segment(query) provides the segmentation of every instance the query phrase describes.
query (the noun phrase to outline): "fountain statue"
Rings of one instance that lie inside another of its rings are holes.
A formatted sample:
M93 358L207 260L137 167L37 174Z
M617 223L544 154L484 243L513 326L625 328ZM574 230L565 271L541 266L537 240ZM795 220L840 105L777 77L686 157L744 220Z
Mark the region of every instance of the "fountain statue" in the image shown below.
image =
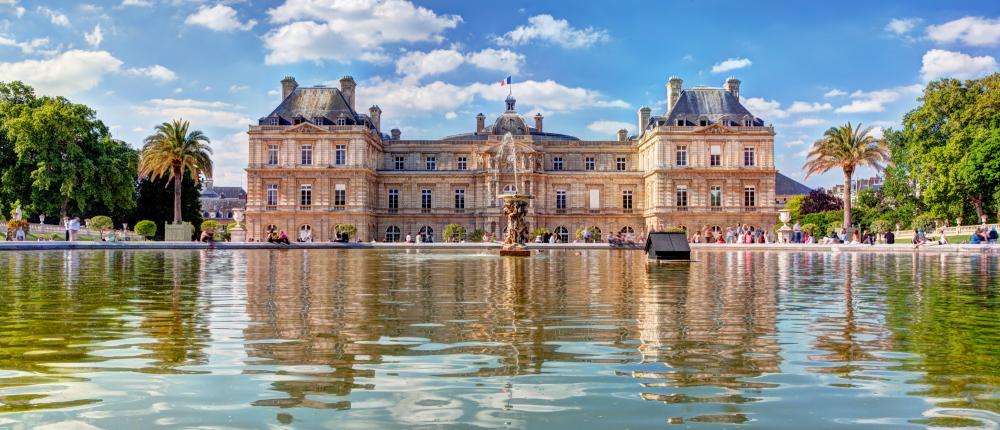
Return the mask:
M512 173L513 177L513 186L497 196L503 200L503 211L507 224L506 234L501 245L500 256L530 256L530 252L524 247L528 237L528 229L524 219L527 214L528 203L532 196L525 191L519 191L518 187L519 181L519 162L512 136L509 132L504 135L495 155L493 174L495 183L499 184L500 174Z

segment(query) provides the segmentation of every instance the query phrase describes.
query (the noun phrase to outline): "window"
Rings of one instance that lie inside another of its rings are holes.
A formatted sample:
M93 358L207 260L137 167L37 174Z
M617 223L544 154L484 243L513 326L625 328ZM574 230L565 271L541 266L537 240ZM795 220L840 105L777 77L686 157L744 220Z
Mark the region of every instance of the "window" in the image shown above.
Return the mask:
M425 166L426 170L436 170L436 157L434 156L426 156L425 159Z
M276 206L278 203L278 184L268 184L266 191L266 206Z
M595 158L593 157L586 157L585 162L585 169L591 171L597 170L596 169L596 165Z
M554 157L552 162L553 168L553 170L558 171L562 171L564 166L563 163L563 159L560 157Z
M623 190L622 195L622 208L626 210L631 210L633 207L633 191L629 190Z
M556 190L556 208L561 210L565 210L567 205L566 195L566 191L562 190Z
M313 123L317 125L323 125L325 122L325 118L320 116L313 118Z
M465 209L465 189L456 189L454 196L454 209Z
M267 165L277 165L279 161L278 160L278 145L274 144L268 144L268 152Z
M616 158L616 170L619 171L625 171L627 167L626 161L626 157L620 157Z
M400 228L397 226L390 226L386 228L385 239L386 242L399 242L401 235Z
M722 191L720 186L712 186L710 189L710 207L717 208L722 206Z
M395 170L404 170L405 168L405 158L402 156L395 156L394 159L394 166Z
M312 165L313 148L311 144L309 145L302 145L300 148L300 164L305 165Z
M558 226L554 231L555 235L556 235L559 242L563 243L567 243L569 240L569 232L567 228L563 226Z
M430 210L432 207L432 190L428 189L423 189L421 192L421 208L424 210Z
M337 125L339 126L343 126L347 124L346 118L338 118L336 122Z
M688 191L686 186L677 186L676 191L676 196L675 203L678 208L686 208L688 205Z
M721 166L721 160L722 150L721 146L717 145L712 145L710 148L710 166Z
M746 186L744 189L744 207L752 207L756 206L756 202L755 187L753 186Z
M755 147L744 147L744 166L755 166Z
M467 170L467 157L463 156L459 156L457 162L457 166L458 170Z
M708 121L706 119L703 119L699 120L699 125L702 126L706 126L708 125Z
M342 209L346 204L346 184L336 184L334 192L334 207Z
M387 207L390 213L394 213L398 211L399 205L399 189L389 189L388 192L387 203Z
M346 162L346 151L347 145L343 144L339 144L335 146L335 165L344 165Z
M677 119L676 121L676 125L679 126L683 126L685 125L684 120L681 119Z
M589 208L592 212L601 209L600 198L600 189L589 189Z
M308 208L311 206L312 198L312 185L307 184L300 186L300 201L299 203L302 208Z
M676 148L676 166L687 166L687 145L678 145Z

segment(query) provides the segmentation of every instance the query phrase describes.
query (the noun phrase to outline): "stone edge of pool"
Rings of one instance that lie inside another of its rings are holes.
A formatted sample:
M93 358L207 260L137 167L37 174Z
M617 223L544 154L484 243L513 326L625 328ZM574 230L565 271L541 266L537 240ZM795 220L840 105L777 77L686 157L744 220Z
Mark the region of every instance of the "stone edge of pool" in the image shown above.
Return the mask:
M776 250L830 252L936 252L965 253L993 253L1000 254L1000 245L926 245L919 247L910 244L848 245L798 244L690 244L693 250ZM296 243L288 245L249 242L239 243L222 242L214 244L216 249L499 249L499 243L427 243L417 244L395 243ZM61 242L0 242L0 251L78 250L122 249L145 250L168 249L207 249L209 244L194 242ZM642 247L611 248L607 243L534 244L528 244L528 249L596 249L641 250Z

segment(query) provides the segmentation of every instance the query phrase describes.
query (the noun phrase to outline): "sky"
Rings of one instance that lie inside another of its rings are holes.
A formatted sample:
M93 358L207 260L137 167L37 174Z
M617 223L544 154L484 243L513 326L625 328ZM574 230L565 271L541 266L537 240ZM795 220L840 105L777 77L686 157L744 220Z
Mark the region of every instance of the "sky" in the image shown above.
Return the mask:
M941 77L977 78L1000 70L1000 1L915 2L839 2L835 11L820 2L513 1L499 2L382 0L152 0L62 1L0 0L0 81L23 80L45 95L61 95L94 108L116 137L138 147L156 124L175 118L185 118L213 140L216 185L244 185L248 125L271 112L280 101L280 79L293 75L300 85L336 85L341 76L352 75L358 83L358 110L377 104L383 109L382 129L401 128L403 138L434 138L474 130L477 112L492 118L502 111L506 92L498 82L510 74L520 113L545 115L545 129L589 139L612 139L620 127L636 132L636 110L648 105L656 115L665 112L665 83L670 76L682 77L685 86L720 86L729 75L741 79L741 99L750 111L775 127L775 157L778 170L811 186L830 186L842 180L837 171L805 179L802 168L807 148L826 128L852 121L875 127L873 133L899 126L902 116L916 105L924 84Z

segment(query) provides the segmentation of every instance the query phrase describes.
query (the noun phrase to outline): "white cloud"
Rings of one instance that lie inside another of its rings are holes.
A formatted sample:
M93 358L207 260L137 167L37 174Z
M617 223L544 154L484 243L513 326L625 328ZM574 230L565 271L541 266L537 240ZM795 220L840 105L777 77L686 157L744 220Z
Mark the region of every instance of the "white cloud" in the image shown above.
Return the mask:
M797 139L787 142L786 142L785 146L788 147L794 147L801 146L806 144L806 141L803 139Z
M937 25L927 26L926 33L929 38L940 43L952 43L959 42L971 46L994 46L1000 44L1000 19L993 19L969 16Z
M281 92L275 89L272 89L267 92L268 97L269 96L271 96L275 97L280 96Z
M258 23L252 19L242 22L238 19L236 10L230 6L219 4L211 7L202 6L194 13L188 16L184 22L188 25L193 25L202 26L215 31L231 32L236 30L247 31L253 28Z
M446 113L445 113L444 117L449 120L457 118L457 113L453 112L454 111L450 111Z
M90 45L95 48L99 46L103 40L103 33L101 28L99 24L96 24L92 32L84 34L85 41Z
M269 52L266 57L267 64L285 64L303 61L320 61L330 59L341 62L356 60L379 62L388 60L382 46L392 43L439 42L444 40L441 33L458 25L463 19L456 15L439 15L430 9L416 6L405 0L387 0L376 2L367 2L351 0L286 0L283 4L268 11L272 22L280 25L263 36L264 43Z
M837 89L833 89L822 95L826 98L840 97L841 96L847 95L847 92Z
M175 80L177 77L176 73L166 67L159 65L153 65L153 66L137 68L131 68L126 70L126 74L133 76L141 76L148 77L161 82L169 82Z
M245 91L249 89L249 86L245 85L238 84L234 84L229 87L229 92L232 93L236 93Z
M793 125L797 127L806 127L822 125L826 123L827 121L821 119L815 118L802 118L795 122Z
M768 100L761 98L748 97L742 99L741 103L752 113L756 116L766 119L784 118L788 116L788 113L780 108L780 103L773 100Z
M596 133L607 136L613 136L617 139L617 132L621 129L626 129L631 134L634 127L633 124L619 121L599 120L586 125L588 129Z
M464 56L460 53L451 49L441 49L428 52L413 51L406 54L399 58L396 63L396 73L404 75L413 78L418 79L425 76L434 75L448 72L453 70L460 66L465 60Z
M921 76L927 81L945 77L957 79L971 79L981 77L997 70L997 62L992 56L981 56L975 57L962 53L937 49L933 49L924 54L922 59Z
M811 103L799 101L795 101L787 110L787 112L792 113L805 113L825 111L833 109L831 103L821 103L815 102Z
M922 86L918 84L872 91L856 91L850 94L850 98L855 99L850 103L837 108L834 112L841 113L860 113L881 112L885 110L885 105L889 103L895 102L905 97L912 97L914 100L918 94L922 91Z
M556 44L565 48L585 48L598 43L606 42L610 39L606 30L589 27L581 29L572 27L566 19L555 19L552 15L543 14L530 17L527 25L522 25L493 40L500 45L512 46L521 45L537 40Z
M168 99L151 99L142 105L136 106L135 110L140 115L153 118L157 121L166 121L172 119L184 119L190 121L194 128L215 127L230 129L237 129L244 128L252 121L242 113L235 112L239 107L225 102L188 99Z
M120 6L129 6L144 7L148 7L152 6L152 2L149 0L123 0Z
M885 26L885 31L901 36L905 35L912 31L922 20L918 18L894 18Z
M43 60L26 60L19 62L6 62L0 63L0 75L5 80L21 80L35 87L40 93L55 95L71 95L92 89L99 84L106 74L117 72L123 63L106 51L94 51L70 50L59 54L51 58Z
M467 61L477 67L483 69L503 71L510 74L514 74L518 73L525 60L525 55L504 49L499 49L487 48L477 52L467 54Z
M66 15L58 11L42 6L38 8L38 12L48 17L52 23L52 24L60 26L66 27L70 26L70 21Z
M1 36L0 37L0 46L5 46L16 47L20 49L23 54L31 54L37 52L39 48L46 46L49 42L49 38L39 38L24 42L19 42L13 39Z
M714 65L711 70L712 73L721 73L742 68L748 67L752 65L752 61L747 58L730 58Z

